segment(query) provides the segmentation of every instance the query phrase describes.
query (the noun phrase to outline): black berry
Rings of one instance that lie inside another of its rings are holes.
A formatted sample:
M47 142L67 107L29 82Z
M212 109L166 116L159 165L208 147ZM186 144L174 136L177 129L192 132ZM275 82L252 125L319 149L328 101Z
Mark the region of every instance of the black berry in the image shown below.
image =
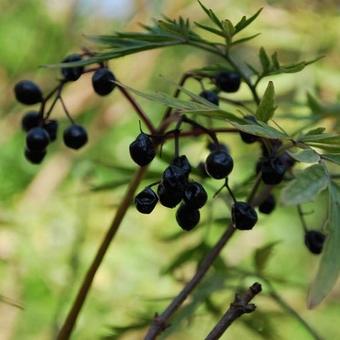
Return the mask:
M305 236L304 241L306 246L312 254L319 254L322 252L323 246L325 239L326 238L324 234L319 231L315 230L310 230L305 233Z
M225 92L237 92L240 86L241 82L241 78L239 73L231 71L222 71L216 75L215 80L216 86L221 90Z
M275 198L273 195L269 195L265 200L260 203L259 207L259 211L264 214L269 214L275 209L276 203Z
M26 142L27 148L31 151L38 151L42 152L46 148L49 143L49 136L46 130L40 127L35 127L29 131L26 137Z
M64 130L63 137L64 142L67 147L74 149L78 149L85 145L87 143L88 139L87 133L85 129L81 126L76 124L72 124Z
M271 185L275 185L280 183L283 179L285 172L287 168L285 163L282 161L280 157L267 157L269 158L265 158L261 161L261 165L262 179L265 184Z
M70 81L75 81L79 79L82 74L84 70L84 66L76 66L74 67L65 67L61 68L61 72L65 80ZM82 59L81 55L77 54L73 54L66 57L66 58L62 60L62 63L68 63L81 61Z
M255 225L257 221L257 215L256 211L247 203L245 202L237 202L233 204L231 213L232 215L232 220L235 228L241 230L248 230L252 229Z
M228 153L223 150L216 150L218 151L214 151L209 154L206 160L206 169L208 174L212 177L216 179L222 179L228 176L231 172L233 168L233 161L232 157Z
M23 104L30 105L32 105L40 102L43 100L43 96L41 90L38 85L37 86L34 82L27 80L22 80L16 84L14 90L17 101Z
M207 201L208 197L207 193L203 186L200 183L196 182L191 182L185 187L183 198L186 204L191 207L195 209L199 209L203 207Z
M185 204L181 204L176 213L176 219L179 226L183 229L187 231L189 231L193 229L199 222L200 218L200 213L198 209L195 209L188 205L184 203Z
M173 159L172 164L173 165L177 166L177 167L181 168L186 176L190 176L189 175L191 171L191 166L186 156L184 155L180 156L179 156Z
M23 117L21 122L22 128L23 130L27 132L33 128L39 126L41 119L39 112L35 111L29 111L31 112L27 112Z
M215 92L211 91L205 91L207 90L200 92L200 96L213 104L217 105L218 107L219 103L219 98L217 94Z
M34 164L40 164L46 155L46 150L37 151L33 150L26 149L25 152L25 156L27 160Z
M44 121L43 128L46 130L49 135L50 142L51 141L55 141L57 136L58 126L58 122L55 120L49 120L45 122Z
M107 95L112 92L116 85L114 82L116 80L115 77L112 72L108 69L104 67L99 69L93 74L92 79L92 83L94 90L98 95L103 96Z
M227 145L223 143L221 143L217 144L212 142L208 144L207 147L209 151L220 151L220 150L224 151L228 153L230 153L229 149Z
M173 208L175 207L181 202L182 198L182 192L165 187L163 183L160 183L158 186L157 192L159 199L160 203L164 206L168 208Z
M162 182L164 186L168 189L176 191L183 193L188 181L188 177L187 173L184 169L177 166L173 164L171 164L171 165L167 167L163 173L162 178Z
M156 154L156 151L152 138L146 134L142 132L137 137L130 145L129 148L130 155L133 161L140 166L145 166L151 162L154 158Z
M149 187L147 187L142 191L138 194L136 195L135 200L135 205L137 209L140 213L146 214L150 214L153 210L158 202L158 198L155 192Z

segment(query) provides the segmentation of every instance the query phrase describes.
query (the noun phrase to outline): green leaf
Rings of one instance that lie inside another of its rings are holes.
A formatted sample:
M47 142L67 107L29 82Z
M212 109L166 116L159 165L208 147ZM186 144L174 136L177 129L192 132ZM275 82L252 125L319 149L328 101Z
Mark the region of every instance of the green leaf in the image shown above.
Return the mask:
M262 67L264 73L266 73L270 67L271 63L270 64L270 60L264 48L262 46L259 51L259 57Z
M235 45L243 43L253 39L260 35L262 33L259 33L246 37L236 40L235 39L232 43L232 45Z
M340 271L340 258L339 254L340 244L340 187L332 181L329 186L329 209L328 232L323 251L318 270L315 278L311 286L308 298L308 307L313 308L320 304L323 300L330 292L338 279Z
M271 57L271 59L274 71L275 70L279 70L280 68L280 64L278 58L277 52L274 52Z
M284 204L289 205L295 205L307 202L312 200L322 191L327 188L327 186L329 183L329 177L324 166L319 164L317 164L309 167L300 172L281 192L281 200Z
M256 112L256 118L264 122L266 122L273 117L274 113L276 109L275 102L275 91L274 86L272 81L270 81L261 100Z
M279 242L275 241L255 250L254 257L254 265L257 273L261 275L262 275L267 264L272 254L275 247Z
M340 165L340 154L322 154L321 157L326 160L336 164L339 165Z
M287 152L292 158L300 162L307 163L316 163L320 161L320 157L318 153L312 149L306 149L296 153L295 153L288 151Z
M209 9L202 4L201 1L198 0L198 4L199 3L201 7L205 12L214 24L220 28L223 29L222 25L220 20L216 15L211 9Z
M312 94L308 92L307 95L307 103L312 112L312 113L316 114L320 114L321 111L322 113L322 108L320 103L319 102Z
M221 37L225 37L224 36L223 32L220 31L216 29L199 23L195 22L195 24L196 26L209 32L219 36Z
M286 139L290 137L280 131L259 121L255 124L240 124L236 122L230 121L230 125L231 124L236 128L244 132L258 136L267 138L272 139Z
M260 8L255 14L248 18L247 19L244 15L241 19L235 26L235 34L239 32L248 26L256 19L263 9L264 8Z
M312 135L316 135L323 134L326 129L323 127L319 127L315 128L306 132L305 135L306 136Z
M222 29L225 37L228 44L230 44L235 31L235 29L233 25L230 20L226 19L222 21Z

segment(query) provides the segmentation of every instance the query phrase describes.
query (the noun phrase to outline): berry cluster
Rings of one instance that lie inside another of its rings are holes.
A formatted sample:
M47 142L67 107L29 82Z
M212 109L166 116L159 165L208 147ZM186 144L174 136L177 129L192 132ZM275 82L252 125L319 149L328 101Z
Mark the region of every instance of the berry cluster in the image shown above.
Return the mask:
M84 146L88 142L88 137L86 129L80 125L76 124L69 113L62 98L62 90L67 83L77 81L83 73L89 72L82 66L65 67L60 68L62 77L59 81L58 86L53 89L45 98L39 86L30 80L23 80L18 82L14 88L15 98L22 104L29 105L40 104L40 111L30 111L25 114L22 119L22 128L27 133L26 138L25 158L34 164L38 164L42 162L47 152L47 148L50 143L56 140L58 129L58 121L49 118L58 100L60 101L67 117L71 124L63 131L63 140L65 145L70 148L77 150ZM103 96L107 95L112 92L115 87L115 78L112 72L108 68L101 64L95 71L92 77L92 85L94 90L98 95ZM86 52L82 55L78 54L73 54L66 57L62 62L63 64L79 62L86 56ZM53 98L50 108L46 109L48 101Z

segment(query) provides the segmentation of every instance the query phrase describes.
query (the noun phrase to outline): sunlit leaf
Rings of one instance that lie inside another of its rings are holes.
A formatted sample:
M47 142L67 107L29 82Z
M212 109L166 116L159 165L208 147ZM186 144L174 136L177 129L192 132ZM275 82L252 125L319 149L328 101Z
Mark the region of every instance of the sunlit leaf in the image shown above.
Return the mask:
M270 81L261 100L256 112L256 118L264 122L266 122L270 119L271 119L274 114L275 109L276 111L275 98L275 91L274 87L273 82Z
M296 175L295 179L288 183L281 193L281 200L284 204L289 205L295 205L311 201L321 192L326 189L329 182L329 177L323 165L317 164L309 167L305 169Z

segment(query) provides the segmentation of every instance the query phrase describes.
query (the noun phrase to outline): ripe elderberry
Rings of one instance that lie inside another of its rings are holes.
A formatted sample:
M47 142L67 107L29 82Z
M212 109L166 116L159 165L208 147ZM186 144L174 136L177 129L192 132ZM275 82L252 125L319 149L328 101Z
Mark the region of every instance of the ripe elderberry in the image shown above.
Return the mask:
M67 147L74 149L78 149L85 145L87 143L88 139L87 133L85 129L81 126L76 124L72 124L64 130L63 137L64 142Z
M61 72L63 76L66 81L75 81L79 79L82 74L84 70L84 66L76 66L74 67L65 67L61 68ZM81 55L77 54L73 54L66 57L66 58L62 60L62 63L68 63L81 61L82 59Z
M244 143L249 144L251 144L259 140L259 137L242 131L240 131L240 136ZM256 118L253 116L247 116L246 115L245 120L249 121L249 123L256 123Z
M255 225L258 219L256 211L247 203L245 202L235 202L232 207L231 213L232 217L232 221L235 228L241 230L248 230L252 229Z
M222 71L216 75L215 80L216 86L222 91L231 93L233 92L237 92L240 86L241 82L241 78L239 73L232 71Z
M55 120L49 120L45 122L44 121L43 128L46 130L49 135L50 142L51 141L55 141L57 137L58 126L58 122Z
M114 82L116 80L115 77L111 71L107 68L103 67L95 71L95 72L92 77L92 83L94 90L98 95L103 96L107 95L112 92L116 85Z
M37 151L33 150L25 149L25 156L27 160L34 164L40 164L46 155L46 150Z
M271 194L263 201L259 204L259 211L264 214L269 214L275 209L276 203L275 197Z
M205 99L213 104L217 106L219 105L219 99L218 95L214 92L213 91L209 91L205 90L200 93L200 97L204 98Z
M18 82L15 86L14 90L17 101L23 104L30 105L32 105L40 102L43 100L43 96L41 90L38 85L37 86L34 82L27 80L23 80Z
M200 183L196 182L190 182L185 188L184 192L183 199L187 205L195 209L199 209L203 207L207 201L208 197L207 193L203 186Z
M27 132L33 128L38 126L40 124L41 118L39 112L35 111L29 111L31 112L27 112L23 117L21 122L22 128L23 130Z
M200 218L200 213L198 209L194 209L194 208L184 203L182 203L178 209L176 213L176 220L179 226L184 230L189 231L193 229L199 222Z
M173 208L177 206L180 203L182 199L182 192L174 189L168 188L161 182L158 186L157 191L160 203L164 206L168 208Z
M172 165L174 165L182 169L185 175L188 177L191 171L191 166L189 162L189 161L185 155L180 155L182 156L175 157L172 162Z
M163 173L162 178L162 182L164 186L168 189L176 191L183 193L187 184L188 180L188 176L185 170L173 164L172 164L167 167Z
M319 254L322 252L323 246L325 239L326 238L324 234L319 231L315 230L310 230L305 233L304 241L306 246L312 254Z
M130 155L133 161L140 166L145 166L149 164L154 158L156 154L156 151L152 138L143 132L142 131L130 145L129 148Z
M158 198L155 192L149 187L147 187L142 191L138 194L136 195L135 200L135 205L138 211L143 214L150 214L153 210L158 202Z
M284 163L280 157L270 157L262 159L261 163L261 167L260 167L262 175L262 179L264 183L270 185L274 185L278 184L282 181L287 168L285 163Z
M233 168L233 160L231 156L225 151L222 149L211 152L207 157L205 165L206 165L206 170L208 174L212 177L216 179L222 179L228 176L231 172Z
M40 127L35 127L29 131L26 137L26 143L28 150L33 151L41 152L45 150L45 149L49 143L49 135L46 130Z

